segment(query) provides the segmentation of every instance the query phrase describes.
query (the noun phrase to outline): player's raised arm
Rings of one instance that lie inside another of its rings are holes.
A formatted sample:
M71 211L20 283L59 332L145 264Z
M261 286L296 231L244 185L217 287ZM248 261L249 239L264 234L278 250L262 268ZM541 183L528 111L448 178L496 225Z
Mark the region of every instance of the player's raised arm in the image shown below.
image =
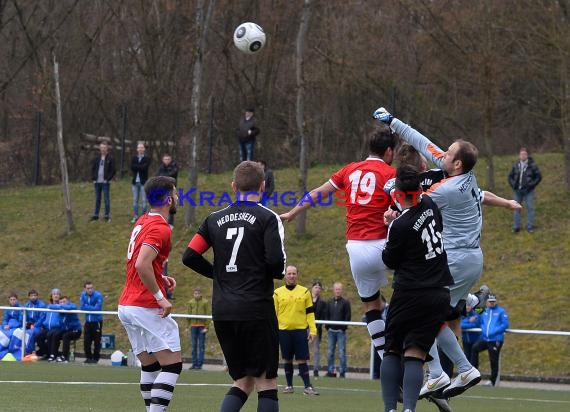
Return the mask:
M425 136L410 126L404 123L390 114L385 108L381 107L373 113L373 117L378 120L378 121L387 125L404 140L415 148L425 156L429 160L436 164L438 168L442 168L444 151L432 142Z
M281 220L285 222L291 221L300 213L304 210L310 207L319 203L323 199L327 198L330 193L336 191L336 188L328 181L320 186L312 190L309 194L310 200L305 197L292 209L290 211L280 215Z

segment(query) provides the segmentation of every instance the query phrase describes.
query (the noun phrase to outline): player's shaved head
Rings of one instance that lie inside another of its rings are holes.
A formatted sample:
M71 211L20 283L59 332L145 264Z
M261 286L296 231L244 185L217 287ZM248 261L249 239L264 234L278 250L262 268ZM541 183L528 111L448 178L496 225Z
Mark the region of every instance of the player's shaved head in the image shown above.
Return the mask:
M250 161L244 161L238 164L234 170L234 182L238 191L243 192L255 192L260 191L262 183L264 182L264 174L263 167L258 162Z

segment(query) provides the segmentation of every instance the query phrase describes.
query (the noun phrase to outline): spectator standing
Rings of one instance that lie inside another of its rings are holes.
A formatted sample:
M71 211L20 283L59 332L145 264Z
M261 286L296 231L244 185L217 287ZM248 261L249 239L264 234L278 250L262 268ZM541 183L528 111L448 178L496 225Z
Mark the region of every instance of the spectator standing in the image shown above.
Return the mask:
M139 201L141 204L141 214L145 214L147 210L147 200L144 186L148 178L148 172L151 160L150 157L145 154L146 150L145 144L142 142L137 143L137 155L133 156L131 162L131 170L133 174L132 183L133 207L133 216L130 223L135 223L139 216Z
M265 187L265 191L264 193L266 198L271 197L275 190L275 183L274 174L271 168L268 167L266 162L262 159L259 163L263 166L264 173Z
M500 353L504 342L505 331L509 328L509 321L507 311L498 305L496 295L490 294L487 302L487 306L485 310L479 317L479 326L481 329L481 339L473 346L472 351L471 363L477 368L479 361L479 352L487 350L489 356L491 371L491 378L487 385L494 386L498 385Z
M201 318L189 318L190 330L190 335L192 350L192 365L189 369L198 370L202 369L205 355L205 346L206 334L208 330L208 320ZM193 299L190 300L188 304L188 314L193 315L210 315L210 304L202 295L202 291L201 287L195 287L193 293Z
M157 176L166 176L174 178L177 186L177 181L178 173L179 169L177 163L173 159L171 155L167 153L165 153L162 158L162 162L160 166L158 171ZM174 225L174 216L175 212L171 212L173 213L169 213L168 222L172 228Z
M464 317L463 315L461 322L462 336L463 350L467 359L472 359L472 349L474 344L478 342L481 336L481 332L473 331L466 331L469 329L479 328L479 315L475 310L468 306L466 309L467 313Z
M530 157L526 147L521 147L519 151L519 161L514 164L509 174L508 179L510 185L514 191L514 196L515 200L522 204L525 203L527 211L527 231L531 234L534 230L534 191L536 187L541 181L542 177L539 169L532 157ZM517 208L514 212L513 232L518 233L521 228L521 211Z
M13 330L17 328L21 328L23 324L23 312L20 310L9 309L4 312L3 320L2 324L2 328L7 331L9 330ZM11 293L9 296L9 307L22 307L18 300L18 297L16 293Z
M84 343L85 363L98 363L100 356L103 319L103 314L86 314L84 326ZM104 298L101 292L94 289L94 284L90 281L84 282L84 290L80 296L80 309L86 311L103 311Z
M341 378L345 378L347 368L346 353L347 325L335 325L327 324L326 328L328 332L328 351L327 355L328 361L328 366L327 377L336 377L335 368L335 354L337 343L339 352L339 370ZM327 302L327 320L340 321L351 321L351 307L350 302L343 297L343 284L340 282L335 282L333 286L333 292L334 296Z
M234 170L234 178L231 187L238 197L235 202L223 209L213 212L207 217L191 240L183 257L183 263L198 273L213 280L212 314L214 327L227 364L228 371L234 382L221 403L220 412L239 411L255 388L257 392L259 412L273 412L279 409L277 390L277 375L279 356L278 323L272 298L273 292L273 279L283 279L285 261L284 240L284 228L277 214L259 204L264 185L262 168L258 163L247 161L239 164ZM202 255L212 246L215 264L210 263Z
M103 195L105 206L105 213L104 218L106 222L110 222L110 183L116 172L114 158L109 152L109 147L107 142L104 141L99 144L100 155L92 161L91 173L91 177L94 184L95 194L95 209L90 221L97 221L99 217L101 202L101 196Z
M239 141L240 151L240 161L253 160L254 156L254 147L256 142L256 138L259 133L259 129L256 125L256 118L254 112L255 112L254 108L247 108L243 117L241 117L237 131L237 136Z
M287 384L283 392L287 394L294 393L293 382L293 358L297 362L300 375L304 383L304 395L315 395L319 394L311 385L307 361L310 357L309 352L309 343L313 342L316 337L317 331L315 321L315 312L311 295L308 289L297 284L298 276L298 269L294 266L287 266L285 277L285 284L275 290L273 297L279 325L279 339Z
M315 320L325 320L327 317L327 304L325 300L321 298L322 288L322 283L317 280L312 284L311 293L313 302L313 306L315 310ZM317 335L313 342L313 351L314 355L313 370L313 377L319 377L320 361L320 346L322 338L322 332L323 324L316 324L317 331Z

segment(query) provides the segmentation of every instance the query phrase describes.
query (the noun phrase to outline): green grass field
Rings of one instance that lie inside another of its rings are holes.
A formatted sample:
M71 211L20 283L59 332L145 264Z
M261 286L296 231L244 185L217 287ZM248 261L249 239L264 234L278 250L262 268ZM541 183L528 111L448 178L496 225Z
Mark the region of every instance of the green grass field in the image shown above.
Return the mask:
M111 190L112 222L87 223L93 209L93 186L88 183L71 183L71 194L76 230L71 236L64 235L65 219L60 185L34 187L14 186L0 188L0 236L3 252L0 256L0 301L7 305L7 294L14 290L25 300L28 289L35 288L45 300L51 288L58 287L76 302L86 279L91 279L106 297L105 310L116 310L117 300L124 282L124 261L131 225L131 192L130 177L113 182ZM482 246L485 256L485 264L482 282L487 283L499 297L499 301L509 312L511 328L570 331L570 296L567 292L570 275L570 207L570 194L563 186L564 158L562 153L543 153L535 156L544 178L536 193L536 231L532 235L525 232L511 234L512 214L504 209L485 207ZM345 208L332 206L310 209L307 220L307 234L295 236L295 223L286 224L286 249L289 263L300 267L300 284L310 286L313 279L320 279L325 286L324 297L330 298L333 281L342 281L353 308L352 320L360 321L362 310L350 272L345 246ZM570 343L568 337L508 335L503 352L503 371L504 375L557 376L569 377ZM188 229L183 226L184 210L190 206L186 203L177 215L169 264L169 270L178 280L174 313L185 313L194 286L202 286L206 297L211 298L212 282L182 266L181 257L189 240L197 229L197 223ZM369 358L369 337L364 328L350 328L347 350L351 367L367 367ZM512 194L505 179L516 156L495 157L496 194L509 198ZM231 172L218 174L200 174L198 189L219 194L229 189ZM298 190L298 170L290 168L275 170L277 190L281 192ZM312 188L324 182L341 165L316 165L310 169L308 186ZM124 331L115 317L107 316L105 320L104 333L115 333L118 348L126 352L128 344ZM222 354L212 332L207 341L207 358L220 359ZM198 223L218 206L196 206ZM481 159L476 166L480 187L485 187L485 162ZM183 172L178 185L188 191L187 177ZM182 335L184 356L189 355L188 338ZM488 371L488 362L485 354L480 363L484 373ZM290 208L282 205L273 208L279 213ZM382 291L390 298L391 288L387 287ZM181 333L187 322L180 321Z
M117 411L126 412L144 410L137 383L139 374L136 368L85 365L78 363L57 365L41 362L29 364L2 362L0 366L0 411L15 412L36 410L46 412L72 411L77 412ZM297 392L292 395L280 395L280 410L301 412L328 411L378 411L383 410L378 381L355 379L325 379L312 382L322 395L313 397L303 396L300 387L296 387ZM451 404L454 412L471 412L475 411L496 412L514 411L519 412L561 412L570 410L570 392L539 389L520 389L476 387L459 397L452 399ZM169 411L211 412L217 409L231 382L226 372L190 371L184 370L180 378ZM435 406L424 400L418 402L417 412L436 411ZM255 411L257 402L255 397L251 397L242 411ZM295 377L294 384L300 384L300 378ZM285 381L280 377L280 386Z

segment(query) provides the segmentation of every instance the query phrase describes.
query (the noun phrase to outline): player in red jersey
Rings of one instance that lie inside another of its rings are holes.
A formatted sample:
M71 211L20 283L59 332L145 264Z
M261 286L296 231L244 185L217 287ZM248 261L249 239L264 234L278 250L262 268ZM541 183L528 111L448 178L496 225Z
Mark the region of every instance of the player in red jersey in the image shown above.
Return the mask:
M163 278L163 266L168 257L171 247L171 229L167 221L169 214L175 211L178 200L174 178L159 175L148 180L144 188L151 208L149 213L142 216L137 220L131 234L127 252L126 282L119 299L118 316L126 331L134 353L141 362L140 390L148 412L165 411L171 399L182 368L181 349L178 325L169 315L173 307L166 297L165 282ZM173 278L167 277L166 282L171 289L177 285Z
M351 271L361 299L364 304L368 330L378 354L382 357L384 350L384 335L385 323L381 316L384 305L380 298L380 288L388 283L383 262L381 257L387 234L387 230L382 216L391 204L383 189L386 182L395 176L395 169L390 166L394 156L396 136L386 129L380 129L373 132L369 139L369 157L363 161L350 163L332 175L328 181L309 193L312 202L304 199L290 211L280 216L283 221L291 221L303 210L332 195L333 192L342 193L341 197L346 208L346 246L350 261Z

